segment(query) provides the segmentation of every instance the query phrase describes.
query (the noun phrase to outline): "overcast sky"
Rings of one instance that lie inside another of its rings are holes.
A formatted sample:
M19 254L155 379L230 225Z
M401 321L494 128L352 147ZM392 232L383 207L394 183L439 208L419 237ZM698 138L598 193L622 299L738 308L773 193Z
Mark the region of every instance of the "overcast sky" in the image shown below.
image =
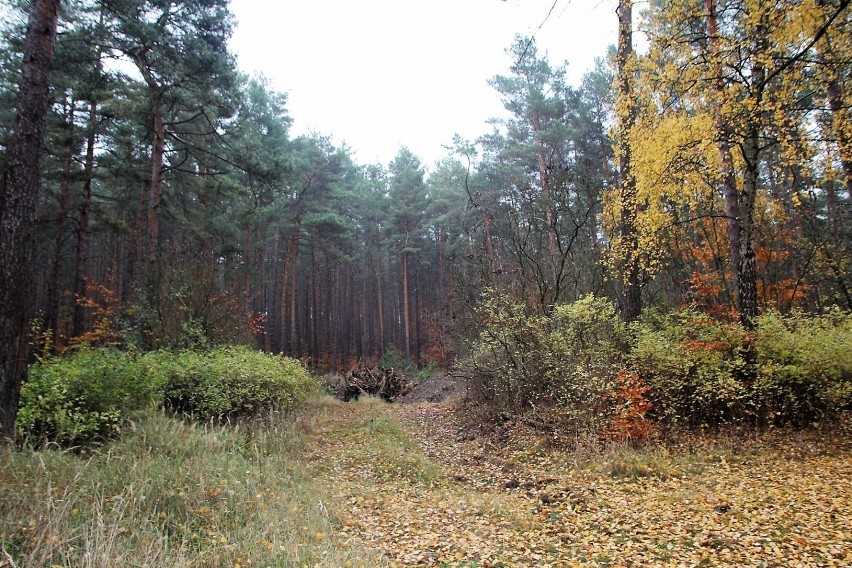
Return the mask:
M504 114L498 94L486 82L496 74L507 74L511 61L505 52L516 34L535 35L540 53L546 52L552 65L568 61L569 80L574 86L617 39L616 0L348 0L231 0L231 8L238 22L231 44L243 72L265 74L275 89L289 94L288 110L294 121L294 135L312 131L331 136L335 144L347 143L361 163L390 162L401 145L406 145L429 166L442 157L455 132L471 140L489 130L486 119Z

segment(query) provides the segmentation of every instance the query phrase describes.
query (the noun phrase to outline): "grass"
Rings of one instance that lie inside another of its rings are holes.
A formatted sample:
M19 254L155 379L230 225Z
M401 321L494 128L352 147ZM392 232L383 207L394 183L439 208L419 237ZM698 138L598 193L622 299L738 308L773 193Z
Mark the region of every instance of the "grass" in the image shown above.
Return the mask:
M51 449L0 449L0 567L176 567L181 568L318 566L323 567L439 566L458 567L613 565L848 565L852 560L847 501L852 474L848 430L834 438L785 432L754 437L696 436L675 444L653 444L640 448L585 438L569 449L552 448L519 425L503 440L463 436L448 406L389 405L369 398L346 404L321 396L294 415L274 414L225 426L188 424L161 413L140 414L127 436L88 454Z
M2 546L0 565L41 567L214 566L380 566L383 560L375 553L337 538L340 523L326 485L314 476L306 456L312 431L329 415L330 403L321 398L298 416L274 416L229 427L191 425L154 412L137 417L135 432L88 456L52 449L14 451L4 447L0 471L0 542Z

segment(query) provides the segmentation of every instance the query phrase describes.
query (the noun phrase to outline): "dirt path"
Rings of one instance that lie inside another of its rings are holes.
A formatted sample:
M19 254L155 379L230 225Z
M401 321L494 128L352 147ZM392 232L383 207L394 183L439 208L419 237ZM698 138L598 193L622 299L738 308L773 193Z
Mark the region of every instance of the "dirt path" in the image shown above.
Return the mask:
M453 403L392 405L371 402L345 406L323 434L325 475L335 480L336 497L343 506L341 537L376 548L395 566L741 566L852 566L852 451L848 442L825 443L815 439L768 439L746 446L673 453L612 450L588 462L576 453L545 450L530 433L517 428L505 446L476 434L460 422Z

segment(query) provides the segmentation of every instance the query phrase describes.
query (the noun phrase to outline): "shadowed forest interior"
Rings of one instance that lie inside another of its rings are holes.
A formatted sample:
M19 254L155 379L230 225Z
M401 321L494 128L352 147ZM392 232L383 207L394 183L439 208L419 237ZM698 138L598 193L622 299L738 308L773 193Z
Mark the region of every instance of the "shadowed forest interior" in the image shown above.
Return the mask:
M163 3L112 1L67 3L61 18L52 77L30 311L45 349L59 351L79 342L153 348L237 342L296 357L323 371L346 370L359 360L379 361L388 351L420 364L450 364L461 343L479 330L476 308L484 296L509 298L542 315L591 293L611 299L624 310L627 287L639 289L643 306L668 310L692 306L719 318L737 318L738 276L733 232L747 236L754 302L748 313L852 307L849 285L850 184L848 12L827 2L787 6L724 4L708 24L706 6L682 1L648 9L640 20L651 41L646 53L623 62L615 51L577 85L566 85L563 68L538 51L533 37L519 37L507 50L508 68L490 81L506 110L478 140L453 140L443 161L426 165L403 146L390 164L360 164L321 135L290 137L286 96L236 69L227 44L234 23L225 1ZM10 139L25 17L10 7L4 25L2 138ZM617 175L626 147L632 152L634 193L626 198ZM622 128L625 85L615 75L629 77L631 133ZM760 33L740 33L758 20ZM731 206L747 209L732 221Z

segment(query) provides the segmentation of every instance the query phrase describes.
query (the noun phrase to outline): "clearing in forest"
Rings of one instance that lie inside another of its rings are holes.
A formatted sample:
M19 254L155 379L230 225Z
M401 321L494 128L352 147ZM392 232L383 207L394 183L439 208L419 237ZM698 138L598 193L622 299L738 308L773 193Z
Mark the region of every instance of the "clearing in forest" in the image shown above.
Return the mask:
M710 440L700 439L676 447L639 450L590 444L570 451L556 449L524 425L505 424L481 437L477 428L462 420L455 403L391 405L373 400L334 406L315 426L311 468L330 486L341 525L335 538L348 545L379 550L391 565L483 567L492 566L852 566L852 449L848 436L790 432Z
M708 566L852 566L852 435L836 423L832 433L778 431L749 436L692 437L689 441L639 450L587 440L550 440L520 421L485 422L473 420L477 409L466 401L422 402L448 394L440 380L398 405L370 399L347 403L324 397L310 401L295 416L275 414L236 424L194 424L157 412L141 414L124 436L90 452L39 448L4 448L0 465L0 567L30 566L92 568L343 567L415 566L425 567Z

